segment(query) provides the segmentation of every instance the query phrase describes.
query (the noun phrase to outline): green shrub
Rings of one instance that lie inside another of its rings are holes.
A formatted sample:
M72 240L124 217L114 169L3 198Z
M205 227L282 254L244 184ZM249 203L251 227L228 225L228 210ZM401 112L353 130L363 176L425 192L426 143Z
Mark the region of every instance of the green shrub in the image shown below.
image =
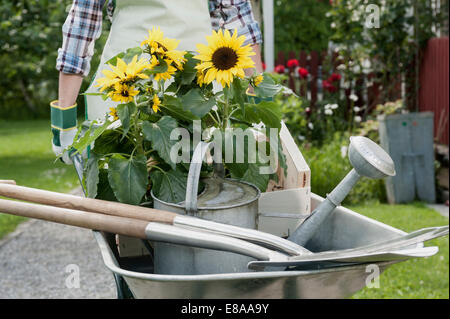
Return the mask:
M341 133L336 133L334 138L328 141L321 146L312 146L308 148L301 148L303 154L311 170L311 191L323 197L328 193L332 191L352 168L347 156L346 148L349 146L349 136ZM383 180L375 180L362 177L351 191L344 201L343 205L353 205L369 201L380 202L386 202L386 197L385 188Z
M275 47L277 53L281 51L287 52L292 51L297 52L301 50L310 51L320 51L328 49L328 42L332 31L330 26L331 20L326 17L326 12L330 9L330 5L328 1L307 0L296 1L288 0L278 0L274 2Z
M62 27L73 0L21 0L17 1L0 1L0 67L1 71L0 84L0 119L49 118L49 105L50 101L57 98L58 90L58 72L55 67L56 63L57 51L62 42ZM91 76L95 71L110 25L104 17L102 37L96 42L94 59L92 59ZM86 77L83 83L82 90L86 88L90 81L90 77ZM77 102L81 105L84 99L80 98ZM80 107L80 114L84 108Z

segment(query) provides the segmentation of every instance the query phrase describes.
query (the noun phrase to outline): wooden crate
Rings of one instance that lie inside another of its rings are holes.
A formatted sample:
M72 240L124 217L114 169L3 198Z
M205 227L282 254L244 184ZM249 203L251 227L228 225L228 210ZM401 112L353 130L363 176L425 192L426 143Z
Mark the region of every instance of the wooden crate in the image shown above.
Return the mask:
M287 175L282 174L282 170L280 167L278 172L279 178L279 183L270 183L266 192L262 193L259 202L259 215L258 230L265 231L283 237L288 236L311 212L311 198L310 179L311 175L309 167L285 124L282 122L282 128L280 132L280 137L286 158L287 170Z

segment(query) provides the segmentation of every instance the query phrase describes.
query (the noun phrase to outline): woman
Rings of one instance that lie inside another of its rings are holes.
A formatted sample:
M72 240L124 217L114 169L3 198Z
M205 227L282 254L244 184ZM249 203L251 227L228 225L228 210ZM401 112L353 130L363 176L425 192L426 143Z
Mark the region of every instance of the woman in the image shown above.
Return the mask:
M256 54L251 58L255 61L256 72L262 72L260 45L262 41L261 31L253 16L250 0L191 0L187 1L165 0L110 0L108 4L108 13L112 18L112 24L109 36L104 48L96 75L101 77L101 70L109 59L125 49L138 46L152 27L160 27L166 37L180 40L178 50L195 51L197 43L205 43L205 36L210 35L212 29L221 29L238 30L238 36L245 35L247 41L243 44L250 44ZM52 146L55 153L58 157L67 146L71 145L77 130L76 113L76 101L83 78L89 74L90 68L90 61L93 54L94 42L101 35L102 15L102 9L106 0L74 0L73 4L63 27L63 45L58 51L58 55L56 68L60 71L58 100L51 103L52 130L53 134ZM111 105L104 102L100 96L86 96L86 115L88 120L103 118ZM96 92L94 85L96 81L96 76L86 92ZM65 163L72 163L66 151L62 158ZM247 74L252 74L254 70L247 70Z

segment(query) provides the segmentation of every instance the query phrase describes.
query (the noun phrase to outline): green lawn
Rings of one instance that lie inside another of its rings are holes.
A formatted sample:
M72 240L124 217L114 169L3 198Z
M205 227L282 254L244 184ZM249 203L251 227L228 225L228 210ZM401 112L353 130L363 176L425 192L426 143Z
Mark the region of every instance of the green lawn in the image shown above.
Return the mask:
M73 167L69 165L64 164L60 161L55 162L55 157L51 148L51 133L49 120L15 121L8 121L0 120L0 179L11 179L16 181L18 185L34 187L49 190L61 192L67 192L78 186L78 181ZM4 214L0 214L0 238L9 232L13 231L16 227L24 218Z
M434 257L413 259L392 266L380 275L379 288L366 288L355 294L352 298L361 299L379 299L383 298L396 299L449 298L449 238L446 236L425 243L425 246L439 246L439 251ZM449 223L448 218L442 216L432 209L430 209L420 202L406 205L393 205L379 204L351 207L352 210L389 225L407 232L426 227L445 225Z

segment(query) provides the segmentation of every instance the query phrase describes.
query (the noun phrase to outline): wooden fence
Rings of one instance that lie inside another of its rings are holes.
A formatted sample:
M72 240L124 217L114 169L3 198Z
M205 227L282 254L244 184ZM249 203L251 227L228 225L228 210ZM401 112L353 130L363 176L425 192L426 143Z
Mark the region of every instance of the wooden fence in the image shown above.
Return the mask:
M407 107L410 111L433 111L435 115L435 139L441 143L449 145L449 58L448 37L431 39L422 55L421 62L418 69L419 73L418 94L414 93L415 81L404 81L404 79L414 79L416 70L414 65L405 68L404 74L398 78L391 80L390 92L381 92L382 88L376 81L376 74L364 74L357 80L355 88L340 89L341 97L347 101L347 109L351 104L349 100L350 93L357 94L358 100L354 106L366 106L360 115L368 115L378 104L403 98ZM285 66L288 77L288 85L296 93L309 99L313 108L323 97L322 81L331 74L324 74L323 70L324 62L330 60L332 72L343 73L336 69L339 62L335 53L330 59L327 52L312 52L308 53L302 52L279 52L274 66L281 65ZM289 69L286 63L291 59L297 59L299 67L306 68L309 72L306 89L298 87L298 77L293 68Z
M324 90L322 84L330 75L324 73L324 63L328 60L330 64L332 73L343 74L335 68L341 63L337 60L338 55L334 52L330 58L327 52L319 52L313 51L309 53L302 51L297 53L292 51L287 53L283 52L279 52L274 66L281 65L285 66L288 77L288 85L296 93L309 99L313 108L323 97ZM344 89L337 88L341 93L341 97L349 101L349 97L352 93L358 96L358 101L353 105L358 106L366 106L366 112L370 112L376 105L382 102L380 99L380 86L374 81L376 78L374 74L365 74L356 80L356 86ZM309 73L307 80L306 90L298 85L298 74L295 73L293 68L289 69L286 63L292 59L296 59L299 63L299 67L307 69ZM401 81L397 81L395 88L390 96L390 100L401 98L402 94L401 85Z
M437 142L444 144L449 145L449 37L443 37L439 38L434 38L429 40L420 66L419 111L432 111L434 114L434 135Z

